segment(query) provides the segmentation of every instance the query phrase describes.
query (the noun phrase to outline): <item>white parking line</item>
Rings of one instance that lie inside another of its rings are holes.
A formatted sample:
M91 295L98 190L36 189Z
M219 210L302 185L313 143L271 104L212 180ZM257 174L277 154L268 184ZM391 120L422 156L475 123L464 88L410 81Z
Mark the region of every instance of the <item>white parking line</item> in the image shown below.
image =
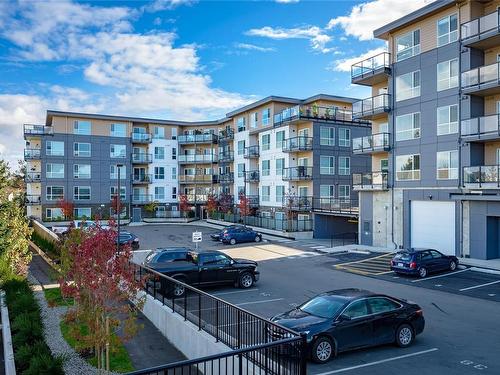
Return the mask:
M236 306L240 306L252 304L256 304L272 302L284 300L284 298L279 298L275 299L271 299L265 300L253 301L236 304Z
M499 280L492 282L478 285L466 288L460 289L460 291L465 291L478 288L495 284L500 283L500 280Z
M465 269L453 272L435 276L429 277L424 278L420 279L413 280L411 281L412 283L424 281L437 278L444 277L460 273L471 270L468 268L466 269Z
M250 292L254 292L260 290L257 288L253 289L250 289L235 291L228 292L212 293L212 295L217 296L233 294L240 293Z
M436 351L439 349L437 348L433 348L426 350L417 352L399 356L385 359L364 364L345 368L340 369L327 372L320 373L315 375L326 375L344 372L371 366L388 362L406 358L425 354Z

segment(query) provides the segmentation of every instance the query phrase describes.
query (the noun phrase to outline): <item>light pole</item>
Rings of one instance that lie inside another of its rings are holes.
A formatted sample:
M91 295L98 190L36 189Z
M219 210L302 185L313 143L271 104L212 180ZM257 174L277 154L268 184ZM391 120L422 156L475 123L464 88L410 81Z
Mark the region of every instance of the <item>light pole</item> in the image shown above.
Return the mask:
M118 174L117 177L117 208L116 206L117 212L117 253L119 253L120 249L120 223L121 209L120 205L121 201L121 189L120 185L121 179L121 175L120 171L123 166L123 164L118 164L116 165Z

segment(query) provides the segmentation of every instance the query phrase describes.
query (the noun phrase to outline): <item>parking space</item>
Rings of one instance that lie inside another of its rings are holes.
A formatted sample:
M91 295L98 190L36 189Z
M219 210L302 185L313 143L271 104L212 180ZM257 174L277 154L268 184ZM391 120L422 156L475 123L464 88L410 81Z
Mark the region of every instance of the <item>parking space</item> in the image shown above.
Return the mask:
M392 272L390 269L390 262L393 256L392 254L373 255L364 259L353 261L335 265L335 268L349 272L355 273L363 275L374 275L374 276L386 274Z

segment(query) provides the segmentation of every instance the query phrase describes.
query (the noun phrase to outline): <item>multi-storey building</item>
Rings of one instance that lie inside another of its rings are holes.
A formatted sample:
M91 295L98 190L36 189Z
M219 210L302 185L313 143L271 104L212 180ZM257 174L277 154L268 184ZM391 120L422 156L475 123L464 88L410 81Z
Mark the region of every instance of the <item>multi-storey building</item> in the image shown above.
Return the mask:
M229 196L236 212L241 195L245 196L254 214L274 220L273 228L284 229L290 218L295 220L294 231L314 231L317 237L355 230L355 219L358 213L357 193L351 188L351 173L367 172L370 156L351 154L351 138L364 136L370 133L370 122L352 118L352 104L356 99L326 95L318 95L304 100L279 97L269 97L229 113L221 120L201 122L188 122L52 111L47 111L46 125L25 125L24 132L27 145L25 157L28 169L26 177L28 214L46 221L62 218L61 200L73 202L76 217L99 215L104 218L115 215L110 202L117 193L118 170L120 174L123 215L136 222L148 218L164 218L179 215L179 196L183 194L199 215L203 215L210 194Z
M375 37L388 41L388 52L353 65L351 73L352 83L372 86L372 97L353 104L354 118L372 120L372 135L353 141L353 153L368 154L372 157L372 173L353 175L353 189L360 192L359 240L363 244L386 247L428 247L459 256L488 259L500 257L500 196L499 192L500 136L500 79L499 68L500 54L499 1L442 0L437 1L374 31Z

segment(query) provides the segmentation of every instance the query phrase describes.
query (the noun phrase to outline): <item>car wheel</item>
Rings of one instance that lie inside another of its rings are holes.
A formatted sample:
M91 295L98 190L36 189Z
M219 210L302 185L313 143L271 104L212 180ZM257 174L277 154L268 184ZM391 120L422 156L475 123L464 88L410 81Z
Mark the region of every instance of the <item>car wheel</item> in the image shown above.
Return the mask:
M242 288L246 289L252 287L254 282L253 276L250 273L246 272L242 274L241 273L239 280L239 286Z
M312 347L312 358L314 362L319 363L326 363L332 358L334 353L332 341L326 337L319 337L314 343Z
M414 335L413 330L408 324L403 324L397 329L396 334L395 341L398 346L403 348L407 347L411 345L414 339Z
M172 293L175 298L178 298L183 296L184 295L186 291L184 285L178 284L176 283L173 288ZM179 281L181 281L180 279Z
M236 243L236 242L235 238L231 238L229 242L231 245L235 245Z
M421 267L418 272L420 277L423 278L425 278L427 276L428 272L426 268L425 267Z
M457 265L455 261L453 259L450 263L449 268L451 271L455 271L457 267Z
M261 241L261 237L257 235L255 238L255 242L260 242Z

